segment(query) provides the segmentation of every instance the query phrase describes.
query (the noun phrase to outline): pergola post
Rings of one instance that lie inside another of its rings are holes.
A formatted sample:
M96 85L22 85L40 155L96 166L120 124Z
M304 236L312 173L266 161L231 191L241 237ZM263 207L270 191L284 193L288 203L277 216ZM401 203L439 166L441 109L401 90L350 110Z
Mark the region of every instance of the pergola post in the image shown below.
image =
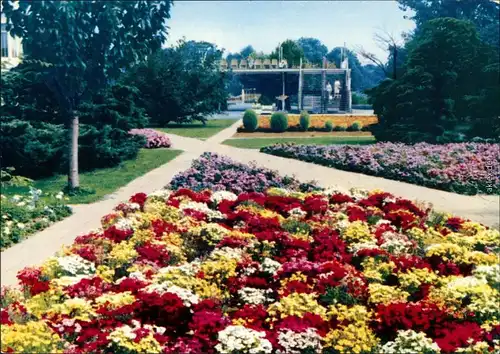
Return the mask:
M302 109L302 99L303 81L302 60L302 58L300 58L299 74L298 91L298 108L300 112Z
M350 113L352 113L352 100L351 83L351 79L350 75L351 73L351 69L347 69L346 72L346 90L347 100L346 111Z
M322 77L322 81L321 86L322 84L321 91L321 113L327 113L324 111L327 111L326 106L325 94L326 82L326 59L327 58L323 57L323 62Z

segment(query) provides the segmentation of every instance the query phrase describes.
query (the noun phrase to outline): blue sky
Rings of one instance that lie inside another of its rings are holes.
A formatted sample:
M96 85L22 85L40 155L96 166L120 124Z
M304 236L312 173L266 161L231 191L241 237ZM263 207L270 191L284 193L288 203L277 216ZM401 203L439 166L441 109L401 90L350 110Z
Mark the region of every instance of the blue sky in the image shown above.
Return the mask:
M175 1L171 13L169 37L167 44L172 44L183 37L189 40L202 40L214 43L228 51L235 52L250 44L258 51L271 52L279 42L285 39L297 39L301 37L314 37L319 39L330 49L346 42L348 48L354 49L360 46L371 52L375 53L385 59L386 55L377 45L373 39L373 34L378 30L385 30L399 38L402 31L408 31L414 28L413 21L403 19L404 12L399 9L395 1L377 1L368 1Z

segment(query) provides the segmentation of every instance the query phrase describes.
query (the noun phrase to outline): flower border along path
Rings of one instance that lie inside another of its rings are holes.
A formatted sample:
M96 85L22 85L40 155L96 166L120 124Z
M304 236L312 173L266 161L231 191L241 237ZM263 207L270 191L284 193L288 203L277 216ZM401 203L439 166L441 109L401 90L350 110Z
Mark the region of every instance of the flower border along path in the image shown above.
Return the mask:
M429 188L406 183L363 174L339 170L310 163L264 154L257 151L237 148L219 144L217 140L213 139L205 142L199 140L170 135L174 148L195 153L212 152L222 154L242 163L254 162L259 166L270 168L276 170L283 175L293 175L301 181L306 182L315 179L319 185L327 188L334 185L348 190L352 188L359 188L371 190L380 190L415 201L424 201L430 203L436 211L448 213L482 223L491 227L499 228L499 196L487 195L468 196Z
M17 272L27 266L39 264L59 251L62 245L70 245L78 235L100 227L100 220L102 216L110 212L119 202L127 200L132 195L139 192L150 193L163 187L174 175L189 168L193 159L199 155L184 152L172 160L160 167L151 171L136 179L99 202L86 205L80 205L72 206L73 214L65 219L52 225L40 232L31 236L22 242L11 247L1 252L1 285L13 285L17 283L16 278Z

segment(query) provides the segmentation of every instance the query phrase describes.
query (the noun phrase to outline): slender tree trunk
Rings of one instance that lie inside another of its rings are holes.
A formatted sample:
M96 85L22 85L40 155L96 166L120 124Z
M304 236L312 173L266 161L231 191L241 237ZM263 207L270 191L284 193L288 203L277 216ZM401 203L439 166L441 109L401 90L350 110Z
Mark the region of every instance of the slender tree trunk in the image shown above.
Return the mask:
M68 186L70 189L79 188L78 158L78 147L79 125L79 118L72 113L70 118L69 137L70 141L69 148L69 161L68 182Z

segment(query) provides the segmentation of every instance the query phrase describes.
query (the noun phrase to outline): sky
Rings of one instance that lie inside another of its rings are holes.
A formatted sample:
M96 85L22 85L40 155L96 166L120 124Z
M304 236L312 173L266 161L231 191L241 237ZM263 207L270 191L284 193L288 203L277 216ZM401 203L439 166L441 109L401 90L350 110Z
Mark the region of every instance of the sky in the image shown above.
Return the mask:
M250 43L258 51L269 53L284 39L297 39L301 37L312 37L320 39L330 50L337 46L342 46L345 41L348 49L356 49L360 47L385 59L387 55L372 38L377 31L386 31L399 39L402 32L414 29L413 21L402 18L406 14L398 8L398 4L393 0L379 1L374 0L364 1L216 1L185 1L174 1L168 26L170 27L167 45L175 44L178 40L184 37L188 40L206 41L213 43L229 52L238 52Z

